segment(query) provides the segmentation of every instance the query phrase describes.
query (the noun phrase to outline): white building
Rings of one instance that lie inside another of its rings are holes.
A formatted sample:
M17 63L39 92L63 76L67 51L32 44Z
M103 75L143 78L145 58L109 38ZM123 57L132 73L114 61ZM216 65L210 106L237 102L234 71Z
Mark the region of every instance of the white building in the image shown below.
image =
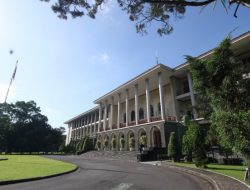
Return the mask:
M111 139L116 138L118 143L122 136L125 140L125 149L129 150L128 139L132 136L135 138L136 150L139 146L139 140L142 135L146 135L147 139L147 147L165 147L168 141L170 130L175 127L184 115L191 114L194 119L198 119L199 116L195 108L196 103L195 96L192 86L192 79L188 69L189 63L185 63L173 68L171 68L162 64L158 64L146 71L97 99L94 102L97 106L65 122L69 127L66 142L67 145L72 141L76 141L82 138L86 135L97 138L101 140L106 139L109 141L108 149L111 149ZM232 40L232 48L236 55L246 64L250 65L250 32L248 32ZM200 59L206 59L214 52L211 50L197 57ZM113 149L120 150L120 142Z

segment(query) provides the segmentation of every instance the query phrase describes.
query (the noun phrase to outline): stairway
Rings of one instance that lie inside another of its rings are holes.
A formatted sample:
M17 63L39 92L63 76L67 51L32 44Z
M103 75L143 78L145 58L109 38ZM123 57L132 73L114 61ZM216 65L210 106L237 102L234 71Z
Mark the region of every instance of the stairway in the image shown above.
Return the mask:
M131 161L135 162L137 161L137 157L136 157L138 152L136 151L90 151L80 155L81 157L89 159L89 158L102 159L122 160L127 161Z

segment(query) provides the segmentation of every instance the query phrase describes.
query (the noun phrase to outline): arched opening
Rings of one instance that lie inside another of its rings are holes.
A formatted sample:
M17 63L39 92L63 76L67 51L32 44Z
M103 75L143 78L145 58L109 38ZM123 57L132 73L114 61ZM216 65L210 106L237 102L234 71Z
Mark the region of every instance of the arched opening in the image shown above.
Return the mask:
M111 139L111 144L110 142L112 150L116 150L118 142L117 141L116 135L113 133L112 132Z
M138 150L142 144L146 149L147 145L147 136L146 132L144 128L140 128L142 129L139 129L138 134Z
M124 139L125 141L125 136L123 132L120 132L118 136L118 143L117 141L118 148L119 150L123 150L125 148L123 147L122 146L121 142L122 144L121 139ZM124 146L125 146L125 145L124 144Z
M143 108L140 108L139 111L139 119L144 119L144 112Z
M109 136L107 135L105 135L104 138L103 142L103 146L105 150L109 150L110 144Z
M133 109L131 112L131 121L135 121L135 111Z
M134 150L135 148L135 136L133 131L131 129L127 134L127 146L129 150Z
M153 128L152 126L151 132L152 136L151 134L151 143L152 147L157 148L162 148L161 135L160 129L158 127L154 126Z

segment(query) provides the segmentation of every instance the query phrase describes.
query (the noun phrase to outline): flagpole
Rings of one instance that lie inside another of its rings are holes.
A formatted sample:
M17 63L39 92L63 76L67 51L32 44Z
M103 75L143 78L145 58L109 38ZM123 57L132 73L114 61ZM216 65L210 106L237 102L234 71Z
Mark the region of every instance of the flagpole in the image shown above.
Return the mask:
M6 103L9 92L10 87L15 77L15 73L16 74L18 59L16 62L16 65L12 76L10 81L6 95L4 103Z

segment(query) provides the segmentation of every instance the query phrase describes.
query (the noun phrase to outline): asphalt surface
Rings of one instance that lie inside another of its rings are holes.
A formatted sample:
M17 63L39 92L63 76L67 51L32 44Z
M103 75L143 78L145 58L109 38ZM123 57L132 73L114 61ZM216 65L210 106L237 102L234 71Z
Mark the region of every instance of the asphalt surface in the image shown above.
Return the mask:
M181 172L174 169L136 163L121 161L94 159L84 159L79 156L50 156L53 158L77 164L80 168L75 172L61 176L36 181L0 186L0 190L128 190L199 190L212 190L212 186L209 182L202 178Z

